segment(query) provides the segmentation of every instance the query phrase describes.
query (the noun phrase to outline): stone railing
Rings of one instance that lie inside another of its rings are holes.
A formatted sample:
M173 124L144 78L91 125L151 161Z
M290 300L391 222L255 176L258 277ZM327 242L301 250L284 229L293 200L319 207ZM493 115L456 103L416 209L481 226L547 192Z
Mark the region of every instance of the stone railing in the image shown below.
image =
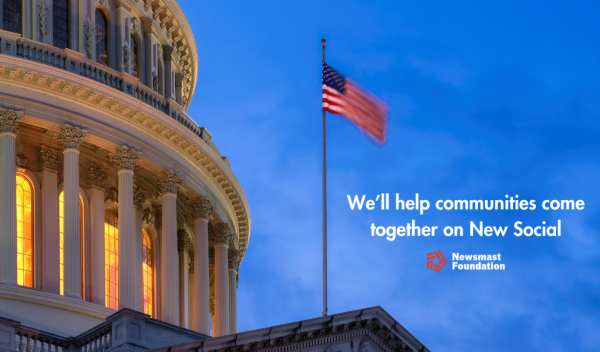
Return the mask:
M105 319L106 321L75 337L66 337L24 325L17 321L0 317L0 351L13 352L103 352L109 350L117 352L124 352L160 348L180 343L188 343L205 339L210 337L205 335L183 328L152 319L147 315L130 309L123 309ZM57 317L58 322L62 317Z
M131 96L174 119L205 142L219 157L223 158L216 145L212 140L212 136L205 128L201 127L184 112L181 106L171 99L167 99L149 87L143 84L136 78L126 73L120 72L87 58L81 53L68 49L60 49L43 43L20 37L13 40L7 36L1 37L4 31L0 31L0 53L11 56L15 56L22 59L53 67L73 73L100 83Z
M85 352L103 352L109 349L112 345L111 330L112 324L108 322L103 323L83 334L76 337L66 337L23 325L16 321L4 318L0 318L0 330L5 338L0 344L0 349L4 351L29 352L64 352L68 351Z

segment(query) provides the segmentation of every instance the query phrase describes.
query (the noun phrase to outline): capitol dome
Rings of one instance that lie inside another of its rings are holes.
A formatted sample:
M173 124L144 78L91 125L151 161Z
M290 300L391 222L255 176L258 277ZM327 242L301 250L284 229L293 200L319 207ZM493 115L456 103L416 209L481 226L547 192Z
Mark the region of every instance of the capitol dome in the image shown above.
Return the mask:
M65 336L75 336L102 323L120 309L145 313L148 318L215 337L237 332L236 293L239 267L249 243L251 222L247 200L227 158L221 155L206 127L202 117L186 115L197 80L197 47L187 19L175 0L1 0L3 14L0 27L0 317L37 329Z

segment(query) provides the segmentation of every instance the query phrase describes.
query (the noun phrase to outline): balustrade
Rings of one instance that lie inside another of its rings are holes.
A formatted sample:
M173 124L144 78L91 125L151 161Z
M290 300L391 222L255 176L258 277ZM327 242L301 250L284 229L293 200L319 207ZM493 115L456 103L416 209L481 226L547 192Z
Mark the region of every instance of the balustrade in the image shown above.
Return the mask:
M61 352L69 350L71 351L90 352L103 352L107 350L112 346L111 327L111 323L104 323L99 325L95 328L79 336L67 338L47 332L20 325L15 328L15 352Z
M170 106L169 101L149 87L141 84L134 87L124 81L124 74L86 58L77 53L67 55L67 51L45 44L21 37L17 42L16 49L16 57L36 62L68 71L93 80L130 95L163 113L170 116L201 139L220 156L220 152L211 139L211 135L188 116L177 105Z

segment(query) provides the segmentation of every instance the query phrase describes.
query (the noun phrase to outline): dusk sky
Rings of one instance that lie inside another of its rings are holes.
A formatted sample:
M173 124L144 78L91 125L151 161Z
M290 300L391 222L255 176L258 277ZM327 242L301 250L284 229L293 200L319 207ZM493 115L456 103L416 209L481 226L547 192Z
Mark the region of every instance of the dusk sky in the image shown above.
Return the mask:
M432 351L600 351L600 198L597 185L600 180L600 1L452 1L220 1L179 0L194 32L199 54L198 83L188 115L210 131L222 154L228 157L248 199L252 221L250 243L241 267L238 294L239 332L321 316L322 307L321 234L321 38L327 38L327 64L379 95L390 107L388 143L378 148L346 120L334 115L327 116L329 201L329 314L380 305ZM440 211L432 208L421 216L415 211L350 210L346 195L364 195L371 199L380 193L400 194L401 198L450 199L503 199L507 195L536 201L537 210L489 211ZM451 253L502 255L505 271L453 271L449 263L440 273L426 269L426 254L440 249L450 259ZM412 220L423 226L463 226L467 232L461 237L403 237L391 242L382 237L371 237L370 225L401 226ZM529 225L554 224L561 219L562 237L513 237L515 221ZM510 228L505 238L468 237L469 221ZM584 200L585 210L545 211L540 205L546 199Z

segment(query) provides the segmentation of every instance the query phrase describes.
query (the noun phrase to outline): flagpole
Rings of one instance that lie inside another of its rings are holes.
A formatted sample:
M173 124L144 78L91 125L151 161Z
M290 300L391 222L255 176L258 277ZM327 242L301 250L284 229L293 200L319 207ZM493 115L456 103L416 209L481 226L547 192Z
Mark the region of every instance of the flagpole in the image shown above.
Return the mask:
M326 113L323 108L322 115L322 154L323 172L322 177L323 207L323 231L322 235L323 247L323 310L322 315L326 316L328 311L327 304L327 195L326 150ZM321 39L322 49L322 55L323 63L325 63L325 47L326 39Z

